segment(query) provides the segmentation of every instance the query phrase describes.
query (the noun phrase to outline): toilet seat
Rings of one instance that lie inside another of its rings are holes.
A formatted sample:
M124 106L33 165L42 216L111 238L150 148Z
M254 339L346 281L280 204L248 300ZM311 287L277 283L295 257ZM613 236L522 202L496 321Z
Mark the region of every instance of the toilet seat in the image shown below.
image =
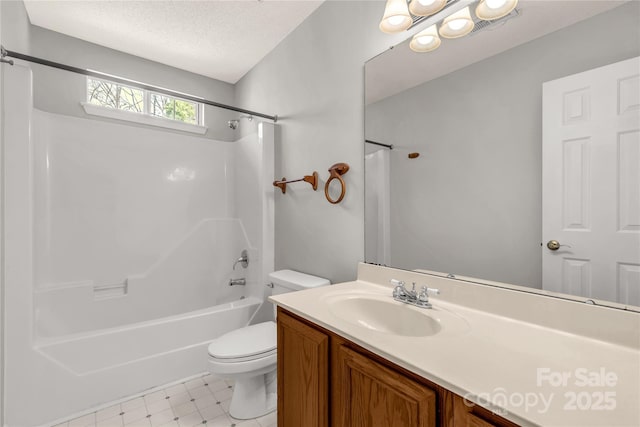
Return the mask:
M276 354L276 349L263 353L261 353L249 356L242 357L228 358L218 358L209 354L210 359L215 359L219 363L234 363L245 362L265 358L273 355L274 357Z
M210 343L208 347L208 351L210 358L215 359L219 363L233 363L249 361L263 358L267 358L276 354L276 346L277 342L276 329L276 324L272 321L268 321L235 330L223 335Z

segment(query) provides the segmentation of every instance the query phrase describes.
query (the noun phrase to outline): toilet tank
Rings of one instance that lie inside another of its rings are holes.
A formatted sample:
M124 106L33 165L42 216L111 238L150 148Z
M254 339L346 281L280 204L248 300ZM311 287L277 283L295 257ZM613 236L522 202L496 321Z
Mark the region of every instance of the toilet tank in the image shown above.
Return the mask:
M331 284L328 279L323 278L307 274L291 270L279 270L269 274L270 281L273 285L272 295L276 295L284 293L313 288L321 286L326 286Z

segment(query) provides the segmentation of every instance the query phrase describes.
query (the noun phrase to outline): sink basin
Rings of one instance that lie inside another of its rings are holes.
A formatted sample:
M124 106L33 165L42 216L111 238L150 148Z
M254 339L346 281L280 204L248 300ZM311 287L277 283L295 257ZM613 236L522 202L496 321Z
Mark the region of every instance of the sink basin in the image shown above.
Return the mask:
M419 337L434 335L440 332L442 328L439 320L428 313L432 310L412 307L406 304L397 302L390 298L385 299L363 296L351 296L335 296L327 301L329 310L333 315L358 326L378 332L400 336Z

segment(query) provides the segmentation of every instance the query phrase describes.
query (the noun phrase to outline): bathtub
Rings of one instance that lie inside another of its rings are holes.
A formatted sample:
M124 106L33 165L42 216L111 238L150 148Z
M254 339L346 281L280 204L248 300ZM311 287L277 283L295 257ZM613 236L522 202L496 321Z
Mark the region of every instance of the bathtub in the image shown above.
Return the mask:
M200 363L199 359L206 360L206 345L215 338L234 329L247 325L261 303L258 298L250 297L216 306L160 319L87 333L74 334L60 338L38 340L34 347L37 352L71 374L81 376L90 375L106 371L123 369L143 361L158 361L180 357L179 353L192 354L196 357L193 365L205 367L206 363ZM170 375L171 367L167 366L165 379L157 378L152 385L157 385L179 378L180 374ZM190 373L195 373L191 368Z
M86 333L80 333L62 337L38 339L27 359L30 366L35 368L20 379L23 386L18 394L25 393L20 402L31 409L28 417L22 416L20 425L52 425L58 422L152 388L207 371L207 344L215 338L233 329L247 325L264 300L252 296L212 307L169 317ZM12 398L21 398L14 394Z

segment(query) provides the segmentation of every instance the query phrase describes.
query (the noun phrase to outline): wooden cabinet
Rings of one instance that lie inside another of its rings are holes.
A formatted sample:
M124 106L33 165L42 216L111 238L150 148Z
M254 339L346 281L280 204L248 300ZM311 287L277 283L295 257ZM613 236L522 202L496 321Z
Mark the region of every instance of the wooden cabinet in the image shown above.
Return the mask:
M516 426L516 424L510 422L487 410L476 405L472 405L465 401L462 397L453 394L453 406L454 418L457 422L456 426L463 427L491 427L512 426Z
M327 427L329 423L329 336L322 332L283 313L279 313L277 325L277 376L278 388L277 392L278 422L278 427Z
M517 427L517 425L494 414L483 408L466 404L463 398L337 335L278 307L278 427L493 427Z
M333 369L340 371L336 374L337 383L332 383L332 392L337 395L332 410L337 416L337 425L356 427L436 427L436 393L422 384L418 383L403 375L376 362L344 345L339 345L336 352L337 359Z

